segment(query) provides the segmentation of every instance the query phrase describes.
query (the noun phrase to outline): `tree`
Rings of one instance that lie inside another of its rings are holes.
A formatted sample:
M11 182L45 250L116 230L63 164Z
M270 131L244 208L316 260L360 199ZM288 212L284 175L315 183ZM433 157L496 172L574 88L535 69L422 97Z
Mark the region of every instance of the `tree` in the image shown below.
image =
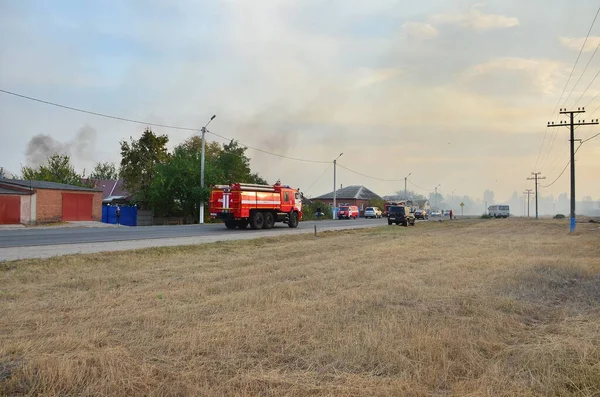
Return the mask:
M208 202L210 187L217 184L228 184L234 182L259 183L267 183L257 174L250 171L249 160L245 155L245 148L241 147L234 141L222 146L215 142L207 142L205 148L205 188L200 188L201 174L201 139L197 137L192 137L175 148L173 152L165 162L156 165L155 173L148 191L148 203L157 215L170 216L192 216L197 220L200 202Z
M222 177L222 173L214 165L214 159L210 155L205 162L205 188L200 188L201 176L201 153L200 149L186 143L177 146L166 163L157 165L156 172L151 184L149 199L150 204L156 215L171 216L193 216L195 220L199 212L199 204L201 200L208 201L209 190L211 185L218 184Z
M485 190L483 195L484 201L487 201L487 205L490 206L494 204L494 199L495 195L493 191L489 190ZM487 212L487 207L486 210Z
M91 174L87 177L92 180L115 180L119 178L119 173L115 164L110 162L98 162L95 167Z
M223 173L223 180L220 182L226 184L237 182L248 183L268 184L265 180L256 173L252 173L249 165L250 160L245 154L246 148L240 146L234 139L228 144L223 144L223 150L217 161L217 167L221 169Z
M32 180L54 182L78 186L83 186L82 180L83 176L77 173L71 163L69 156L65 155L54 154L48 158L46 165L41 165L37 168L28 167L26 166L22 167L21 172L23 179L28 180Z
M158 165L166 163L169 157L166 145L169 139L166 135L156 136L150 128L146 128L138 141L131 138L131 142L121 141L121 157L122 155L120 175L124 180L125 188L131 192L143 208L147 207L150 195L150 188Z

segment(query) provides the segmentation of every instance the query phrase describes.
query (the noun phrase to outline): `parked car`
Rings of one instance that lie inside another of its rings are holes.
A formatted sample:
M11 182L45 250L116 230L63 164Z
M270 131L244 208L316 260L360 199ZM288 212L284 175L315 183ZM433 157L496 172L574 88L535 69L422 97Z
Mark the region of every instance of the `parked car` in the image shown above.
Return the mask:
M392 225L394 223L397 225L401 224L404 226L409 226L407 225L415 226L415 217L410 207L400 206L390 206L389 208L388 221L388 225Z
M442 215L441 214L440 211L436 210L435 210L431 212L430 216L434 217L438 217Z
M359 215L359 211L357 206L343 206L339 207L338 215L338 219L356 219Z
M382 216L382 211L377 207L367 207L364 212L364 217L367 218L381 218Z
M415 218L418 219L428 219L429 215L426 210L416 210L414 213Z

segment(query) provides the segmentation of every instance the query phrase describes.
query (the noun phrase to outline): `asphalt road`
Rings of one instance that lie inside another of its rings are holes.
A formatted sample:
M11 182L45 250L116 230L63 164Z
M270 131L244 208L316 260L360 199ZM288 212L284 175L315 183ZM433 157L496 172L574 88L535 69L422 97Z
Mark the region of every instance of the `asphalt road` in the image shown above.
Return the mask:
M65 227L47 228L42 229L32 228L5 230L0 230L0 248L44 246L76 244L120 242L138 240L170 239L186 237L216 237L231 238L252 236L258 238L265 230L253 230L249 227L243 230L237 229L229 230L222 224L206 224L202 225L160 226L138 227L82 228ZM387 219L365 219L361 218L354 220L328 220L300 222L298 229L313 230L315 224L319 230L345 228L368 227L376 225L387 225ZM295 231L282 223L276 223L275 227L268 232L275 231L283 234Z

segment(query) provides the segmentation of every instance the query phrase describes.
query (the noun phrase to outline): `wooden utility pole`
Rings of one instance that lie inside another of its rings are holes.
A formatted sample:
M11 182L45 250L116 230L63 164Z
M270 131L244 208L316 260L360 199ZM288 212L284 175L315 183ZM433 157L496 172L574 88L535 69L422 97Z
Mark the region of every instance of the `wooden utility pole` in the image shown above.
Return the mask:
M538 187L539 185L538 180L545 179L547 178L539 176L542 173L538 172L532 172L533 177L527 178L529 180L535 180L535 202L536 216L536 220L539 219L538 206Z
M527 196L527 217L530 217L530 196L532 193L532 189L526 189L526 192L522 193ZM537 213L537 210L536 211Z
M582 107L575 110L568 110L565 108L560 108L560 114L569 114L569 122L560 121L559 125L552 122L548 122L548 127L553 127L566 126L570 127L570 160L571 182L570 218L570 232L574 232L576 223L575 214L576 201L575 194L575 149L574 145L575 141L574 132L576 126L590 125L594 125L598 124L598 119L592 120L589 123L584 120L578 120L576 123L574 119L574 114L584 113L586 108ZM537 193L536 195L536 205L537 203Z

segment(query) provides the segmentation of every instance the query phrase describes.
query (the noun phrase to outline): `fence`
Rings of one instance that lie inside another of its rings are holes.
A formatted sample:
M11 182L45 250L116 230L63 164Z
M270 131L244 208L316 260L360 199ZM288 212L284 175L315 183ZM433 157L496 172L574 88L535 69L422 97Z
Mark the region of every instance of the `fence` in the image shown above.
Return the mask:
M137 226L137 207L133 206L120 206L121 212L119 223L122 225L131 226ZM117 224L116 213L116 206L102 206L102 223Z

